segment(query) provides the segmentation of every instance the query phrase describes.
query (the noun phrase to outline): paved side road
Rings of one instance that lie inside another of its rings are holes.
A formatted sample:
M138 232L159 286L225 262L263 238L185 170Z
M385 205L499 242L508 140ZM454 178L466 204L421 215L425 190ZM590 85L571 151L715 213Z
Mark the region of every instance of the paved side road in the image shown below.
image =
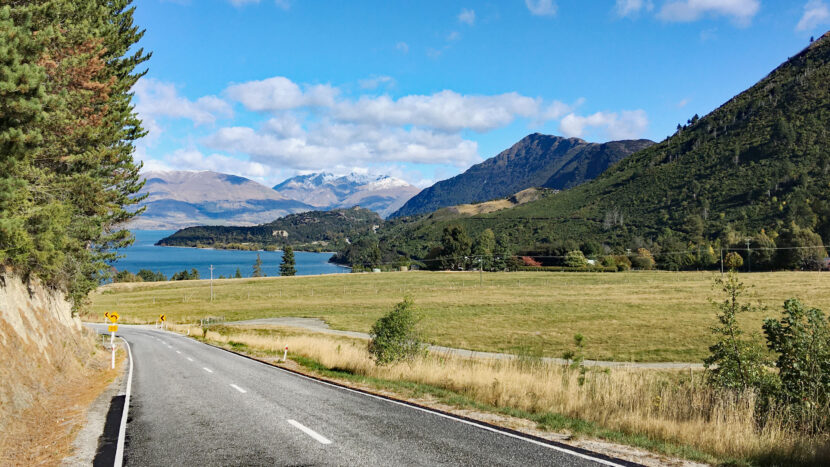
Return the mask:
M119 334L131 344L134 366L134 374L125 452L126 465L521 465L551 465L574 466L631 464L503 432L430 411L316 381L167 332L121 325Z
M265 318L231 322L225 323L231 325L257 326L270 325L293 327L329 334L365 339L369 339L369 334L353 331L345 331L332 329L322 320L314 318L278 317L276 318ZM582 364L589 366L617 368L668 369L702 369L703 365L699 363L669 362L627 362L592 360L584 360ZM503 359L512 359L517 357L513 354L467 350L434 345L429 345L429 352L451 354L470 358ZM571 361L559 358L543 357L542 361L557 364L570 364Z

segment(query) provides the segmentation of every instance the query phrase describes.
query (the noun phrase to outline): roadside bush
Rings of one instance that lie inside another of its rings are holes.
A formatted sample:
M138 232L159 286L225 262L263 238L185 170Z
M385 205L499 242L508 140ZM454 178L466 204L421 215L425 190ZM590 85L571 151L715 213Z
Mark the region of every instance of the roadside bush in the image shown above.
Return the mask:
M401 361L410 360L424 353L425 345L422 341L416 328L420 319L414 309L412 300L408 297L401 302L395 305L394 309L374 323L371 330L368 351L377 365L381 366Z
M797 299L790 299L784 302L784 313L780 321L770 318L765 320L763 327L769 349L779 354L775 365L779 371L780 387L778 399L789 407L791 416L805 431L814 432L830 429L830 332L827 319L821 310L814 308L807 309Z
M123 270L116 273L113 278L113 282L119 283L138 282L142 282L144 281L142 277L131 273L125 270Z
M616 269L617 268L617 264L615 258L612 256L603 256L600 260L600 264L604 267L612 267Z

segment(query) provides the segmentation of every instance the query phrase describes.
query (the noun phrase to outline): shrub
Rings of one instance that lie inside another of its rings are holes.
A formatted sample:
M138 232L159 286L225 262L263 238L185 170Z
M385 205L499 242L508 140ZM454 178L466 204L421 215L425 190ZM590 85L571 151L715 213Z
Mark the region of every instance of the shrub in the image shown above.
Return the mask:
M653 269L655 265L655 261L650 251L644 248L639 248L636 255L631 258L631 264L635 269L649 270Z
M743 264L743 259L739 253L735 252L728 252L724 259L724 266L730 270L734 270L740 268Z
M784 302L784 313L780 321L770 318L766 319L763 326L769 349L779 354L776 363L778 369L781 386L777 398L790 407L792 416L805 430L813 432L829 428L828 404L830 404L830 334L827 319L821 310L815 308L807 309L797 299L790 299Z
M747 291L743 283L739 281L737 273L732 268L725 278L718 278L714 281L726 295L724 301L715 303L719 325L711 328L718 341L709 348L711 355L704 360L709 383L716 387L740 391L765 387L770 376L764 368L765 360L762 346L754 339L743 337L743 332L737 321L737 314L758 311L757 307L740 302Z
M632 265L631 261L628 256L622 255L613 256L616 263L617 271L627 271L631 269Z
M413 301L407 297L401 302L395 305L394 309L374 323L371 330L368 351L378 366L385 365L405 360L411 360L424 352L425 346L420 337L416 328L419 318L413 307Z
M573 250L566 253L565 258L565 265L569 267L586 267L588 264L588 262L581 250Z

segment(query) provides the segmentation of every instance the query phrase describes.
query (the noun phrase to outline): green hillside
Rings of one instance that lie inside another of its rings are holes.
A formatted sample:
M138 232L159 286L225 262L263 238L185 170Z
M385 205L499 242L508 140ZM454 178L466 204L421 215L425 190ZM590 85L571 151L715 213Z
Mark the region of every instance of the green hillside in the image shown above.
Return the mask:
M342 248L348 245L348 240L372 232L374 227L382 224L383 220L375 212L359 207L348 209L341 209L329 211L312 211L284 216L266 224L248 227L214 226L201 226L185 228L159 241L157 245L168 246L203 247L245 249L280 248L289 244L297 249L315 251L329 251L334 248Z
M694 117L672 137L627 157L593 181L562 192L557 195L500 212L456 219L408 218L389 223L380 233L380 245L388 245L390 255L401 253L422 258L432 246L439 245L443 227L460 223L472 237L488 227L518 249L552 253L580 246L590 252L646 247L658 256L658 261L671 268L712 266L711 252L721 247L744 247L748 237L759 267L815 267L815 261L825 254L822 250L758 250L762 248L811 246L830 239L830 52L829 32L753 86L702 118Z

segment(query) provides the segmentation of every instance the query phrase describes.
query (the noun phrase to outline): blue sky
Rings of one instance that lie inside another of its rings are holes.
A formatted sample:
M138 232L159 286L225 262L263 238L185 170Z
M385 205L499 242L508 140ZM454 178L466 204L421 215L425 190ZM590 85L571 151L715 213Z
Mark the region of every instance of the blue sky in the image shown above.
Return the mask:
M136 3L136 22L148 31L140 45L153 52L148 75L135 86L137 109L151 133L138 145L137 154L147 169L212 170L236 174L271 185L296 174L320 171L390 174L422 187L453 175L507 148L532 131L598 141L632 138L663 139L694 114L704 115L755 82L830 28L830 0L535 0L467 1L143 0Z

